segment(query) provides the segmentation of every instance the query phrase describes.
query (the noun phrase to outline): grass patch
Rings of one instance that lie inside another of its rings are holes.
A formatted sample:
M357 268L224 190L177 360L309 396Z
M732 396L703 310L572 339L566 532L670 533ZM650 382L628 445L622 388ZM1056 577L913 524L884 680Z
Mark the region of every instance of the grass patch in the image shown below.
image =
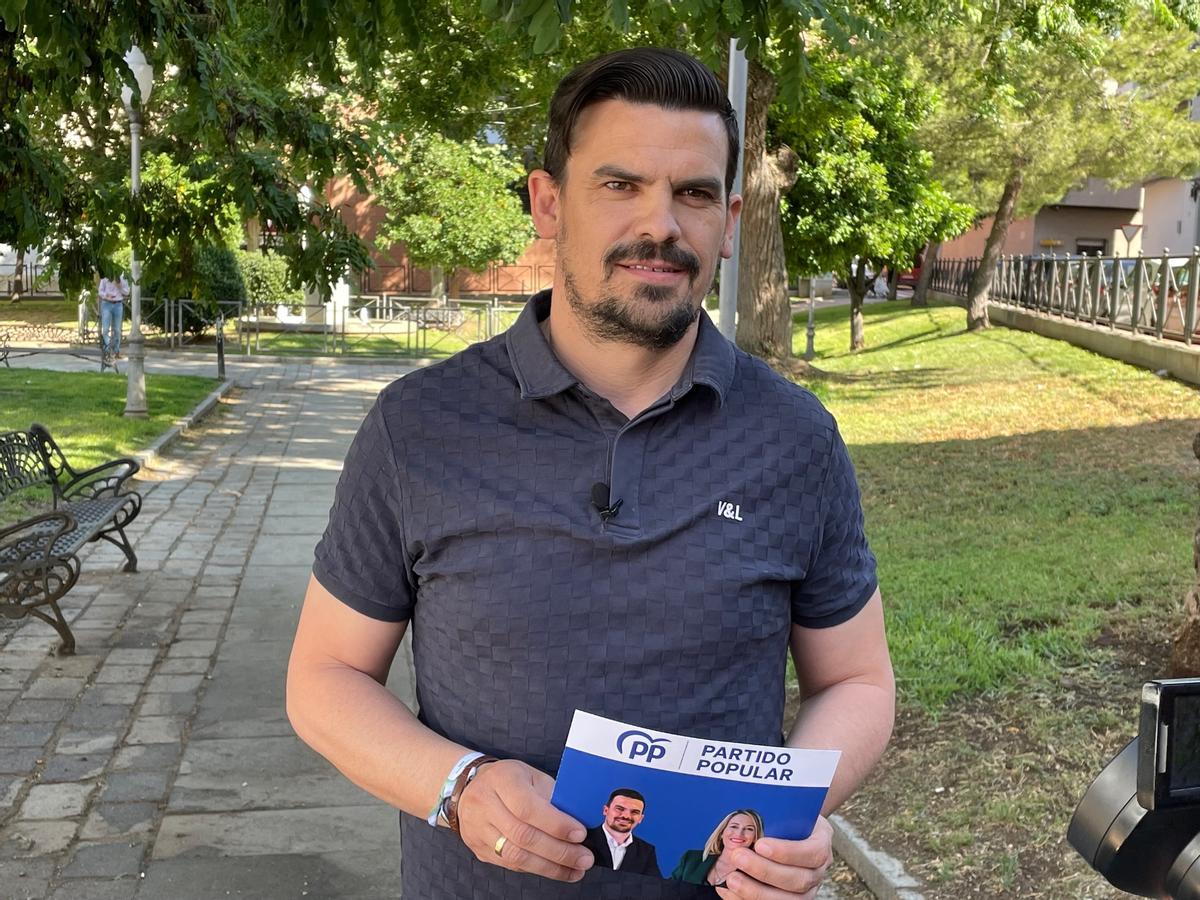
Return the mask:
M837 417L859 474L870 535L889 612L890 640L903 699L935 714L951 698L1010 688L1024 678L1049 678L1058 666L1082 661L1092 638L1115 616L1135 619L1174 609L1188 574L1196 508L1191 437L1199 425L1200 395L1195 389L1038 335L1000 329L967 335L959 307L912 308L876 305L866 307L867 351L850 354L846 309L819 310L815 366L831 376L816 380L824 401Z
M142 449L192 409L216 387L216 380L189 376L153 375L145 379L150 416L145 419L130 419L123 416L127 380L122 376L89 372L65 373L45 370L0 368L0 432L26 429L35 421L47 427L73 466L80 470ZM30 508L48 500L48 491L45 497L35 497L32 505L25 499L0 503L0 523L10 522L30 512Z
M76 303L57 298L46 298L26 297L16 304L6 302L0 303L0 332L8 325L52 325L75 330L78 325L78 307Z
M1137 692L1143 680L1162 675L1186 586L1192 575L1191 543L1197 520L1196 464L1190 441L1200 426L1200 391L1038 335L1003 329L968 335L962 308L873 304L865 308L867 350L850 354L847 309L818 310L813 384L837 418L858 471L871 544L877 555L901 703L897 731L886 757L845 811L873 843L898 855L935 898L984 897L1119 897L1064 843L1068 819L1089 782L1136 730ZM795 333L802 350L803 325Z

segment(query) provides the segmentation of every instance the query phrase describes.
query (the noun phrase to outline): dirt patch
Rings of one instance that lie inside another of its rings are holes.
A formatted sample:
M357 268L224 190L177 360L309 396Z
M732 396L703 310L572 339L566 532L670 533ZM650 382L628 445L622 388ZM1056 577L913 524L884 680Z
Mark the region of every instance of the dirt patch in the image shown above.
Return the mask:
M869 780L841 811L874 847L894 855L921 883L928 900L972 897L1069 899L1126 897L1092 871L1065 841L1068 822L1083 792L1106 763L1136 734L1140 684L1163 674L1171 646L1161 619L1156 625L1146 621L1105 629L1084 664L1061 672L1060 682L949 704L937 719L919 711L901 709L889 750Z

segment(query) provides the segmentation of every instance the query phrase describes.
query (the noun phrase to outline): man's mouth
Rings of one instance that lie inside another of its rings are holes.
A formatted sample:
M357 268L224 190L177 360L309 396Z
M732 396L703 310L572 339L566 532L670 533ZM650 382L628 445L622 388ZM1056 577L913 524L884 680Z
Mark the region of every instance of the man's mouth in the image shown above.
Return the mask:
M672 274L682 272L683 270L672 266L629 263L620 263L622 267L635 270L647 271Z

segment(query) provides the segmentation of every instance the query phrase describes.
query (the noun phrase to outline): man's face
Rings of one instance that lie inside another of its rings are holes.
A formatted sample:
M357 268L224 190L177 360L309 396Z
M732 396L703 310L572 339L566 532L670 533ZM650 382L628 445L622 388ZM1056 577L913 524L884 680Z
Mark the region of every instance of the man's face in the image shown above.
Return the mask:
M615 833L622 834L629 833L642 821L644 814L644 802L620 795L616 795L603 809L604 821L609 830Z
M540 235L556 239L556 287L561 286L574 314L593 338L630 343L651 349L669 348L687 333L711 285L719 258L731 256L733 228L741 207L741 197L726 197L724 183L729 138L717 114L609 100L587 107L577 120L565 173L556 186L544 172L531 174L530 183L534 218Z

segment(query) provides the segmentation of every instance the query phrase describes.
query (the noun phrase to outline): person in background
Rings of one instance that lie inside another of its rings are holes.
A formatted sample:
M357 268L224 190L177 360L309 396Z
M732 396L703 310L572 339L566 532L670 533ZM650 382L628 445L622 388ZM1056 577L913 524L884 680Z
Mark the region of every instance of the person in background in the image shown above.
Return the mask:
M102 278L99 285L98 293L100 304L100 331L102 354L120 359L120 347L125 299L130 295L130 287L123 273L118 272L114 278Z

